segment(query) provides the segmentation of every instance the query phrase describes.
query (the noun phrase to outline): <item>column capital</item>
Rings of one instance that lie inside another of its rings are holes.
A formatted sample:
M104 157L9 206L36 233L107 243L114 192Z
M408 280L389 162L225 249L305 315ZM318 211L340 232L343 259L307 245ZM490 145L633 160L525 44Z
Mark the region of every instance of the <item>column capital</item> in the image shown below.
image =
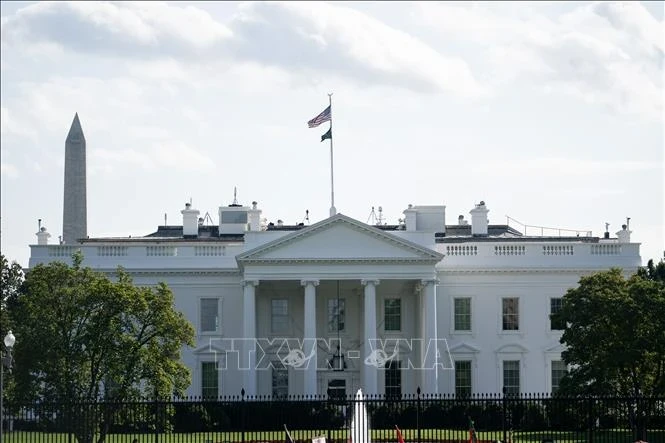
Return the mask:
M316 287L317 286L319 285L319 280L317 279L302 279L300 283L301 283L301 286L306 286L309 284L311 284Z
M259 285L259 280L242 280L242 282L241 282L243 287L250 286L251 286L255 287Z
M363 279L361 280L361 284L364 286L371 285L375 286L379 285L380 281L379 279L373 279L369 278L371 279Z
M430 278L426 279L423 279L419 282L424 286L431 285L435 285L440 283L440 281L438 279L434 278Z

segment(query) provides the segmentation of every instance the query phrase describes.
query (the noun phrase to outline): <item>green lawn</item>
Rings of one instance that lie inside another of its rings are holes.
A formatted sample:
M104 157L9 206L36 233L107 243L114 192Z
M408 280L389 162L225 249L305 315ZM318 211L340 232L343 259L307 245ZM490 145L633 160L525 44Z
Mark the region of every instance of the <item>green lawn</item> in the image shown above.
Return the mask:
M242 442L242 434L237 432L209 432L205 433L171 434L112 434L107 436L106 443L131 443L135 437L139 443L227 443ZM590 441L585 433L563 432L513 432L512 443L539 443L546 438L552 439L558 443L581 443ZM16 431L18 432L5 432L2 443L77 443L76 439L66 434ZM425 443L435 442L460 443L468 443L468 432L457 430L420 430L421 441ZM593 443L629 443L633 441L629 431L596 431L593 435ZM283 431L271 432L245 432L245 442L265 442L269 441L281 443L286 439ZM291 430L290 432L296 443L308 443L313 436L327 436L327 432L305 431ZM396 436L394 430L384 429L382 430L372 430L372 440L390 443L396 443ZM500 440L503 436L501 431L485 432L479 431L477 435L479 442ZM334 443L347 443L349 432L345 430L332 431L330 436ZM665 430L650 432L649 443L665 443ZM407 443L417 441L417 430L403 429L402 434Z

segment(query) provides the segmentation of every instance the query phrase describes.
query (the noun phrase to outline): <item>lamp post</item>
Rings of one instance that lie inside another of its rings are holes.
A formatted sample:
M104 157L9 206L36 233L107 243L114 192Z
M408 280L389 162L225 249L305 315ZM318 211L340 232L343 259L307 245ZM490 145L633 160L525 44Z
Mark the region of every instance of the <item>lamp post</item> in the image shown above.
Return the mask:
M12 349L16 340L10 329L4 339L5 352L2 354L0 368L0 440L2 440L3 433L4 407L3 403L4 391L4 372L5 366L11 373L13 359L12 356Z

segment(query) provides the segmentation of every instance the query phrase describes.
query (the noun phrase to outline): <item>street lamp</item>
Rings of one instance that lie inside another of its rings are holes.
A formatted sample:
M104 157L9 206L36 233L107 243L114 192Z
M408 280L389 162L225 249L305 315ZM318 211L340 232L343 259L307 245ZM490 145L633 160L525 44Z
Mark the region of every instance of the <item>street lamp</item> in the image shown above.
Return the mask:
M16 341L15 337L10 330L4 338L3 342L6 350L1 356L0 373L0 437L3 437L4 410L3 403L4 391L4 372L5 366L11 373L13 359L12 356L12 349Z

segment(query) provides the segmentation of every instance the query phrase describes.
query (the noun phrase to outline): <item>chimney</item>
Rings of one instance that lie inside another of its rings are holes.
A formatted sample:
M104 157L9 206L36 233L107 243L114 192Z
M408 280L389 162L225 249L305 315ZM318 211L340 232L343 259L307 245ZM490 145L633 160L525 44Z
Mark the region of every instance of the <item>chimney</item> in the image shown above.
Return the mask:
M488 219L487 215L489 211L486 207L484 201L482 201L478 204L474 206L476 207L470 211L471 216L472 232L473 236L488 236Z
M416 231L417 211L414 209L412 204L409 204L407 209L402 212L405 216L405 223L407 231Z
M622 230L616 233L618 240L619 243L630 243L630 235L633 231L628 230L628 226L629 225L626 224L622 225Z
M261 231L261 210L257 208L258 203L253 200L251 209L247 211L248 215L248 223L250 231Z
M38 219L38 232L36 233L38 240L38 245L47 245L48 243L48 238L52 236L47 232L46 227L41 226L41 219Z
M86 142L77 113L75 116L66 139L65 146L64 198L63 207L63 243L75 244L78 239L87 238L86 178Z
M191 203L186 203L185 209L180 212L183 216L183 236L187 238L196 237L198 236L198 220L200 212L199 210L193 209L191 207Z

